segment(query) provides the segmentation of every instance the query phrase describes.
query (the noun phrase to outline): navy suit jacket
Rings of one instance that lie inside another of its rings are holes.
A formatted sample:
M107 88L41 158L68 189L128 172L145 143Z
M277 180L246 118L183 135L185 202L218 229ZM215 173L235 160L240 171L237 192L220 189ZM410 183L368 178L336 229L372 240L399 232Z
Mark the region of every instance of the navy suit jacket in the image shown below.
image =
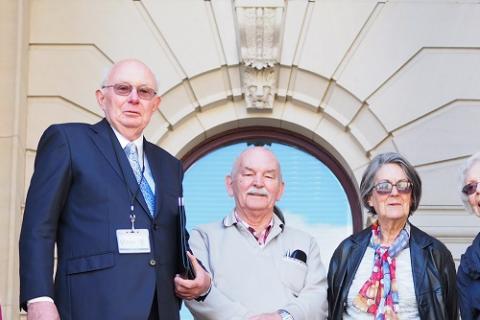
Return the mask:
M461 259L456 278L459 298L459 304L462 320L476 320L480 319L480 232L476 237L471 245L467 249L465 253L461 255Z
M183 170L180 162L165 151L145 140L144 149L155 183L157 211L153 219L140 191L135 200L136 228L148 229L150 233L151 253L119 254L116 237L116 229L130 229L130 201L137 188L137 183L127 158L107 121L103 120L95 125L75 123L50 126L41 137L37 152L34 171L27 197L20 239L20 304L24 309L28 300L42 295L54 298L62 320L75 319L148 319L156 289L160 319L171 320L179 319L180 300L175 296L173 279L179 268L178 245L178 217L177 202L182 193ZM57 270L53 281L55 243L57 247Z

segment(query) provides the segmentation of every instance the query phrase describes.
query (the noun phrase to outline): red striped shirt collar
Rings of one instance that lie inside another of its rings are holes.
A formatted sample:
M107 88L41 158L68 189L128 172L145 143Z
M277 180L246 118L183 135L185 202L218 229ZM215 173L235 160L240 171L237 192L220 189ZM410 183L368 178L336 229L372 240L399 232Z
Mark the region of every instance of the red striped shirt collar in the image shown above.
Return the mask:
M236 212L235 210L234 215L236 222L242 224L253 236L256 240L257 242L260 246L264 246L268 237L269 234L273 226L274 222L273 216L266 228L261 231L257 231L246 222L240 218Z

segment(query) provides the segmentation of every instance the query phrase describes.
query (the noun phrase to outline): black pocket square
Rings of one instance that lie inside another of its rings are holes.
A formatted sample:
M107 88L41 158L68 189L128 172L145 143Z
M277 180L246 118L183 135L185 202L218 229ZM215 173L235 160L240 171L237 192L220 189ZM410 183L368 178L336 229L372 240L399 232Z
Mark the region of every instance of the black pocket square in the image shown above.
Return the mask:
M307 256L305 252L299 249L297 249L295 250L289 254L287 255L291 258L296 259L305 263L306 263L307 260Z

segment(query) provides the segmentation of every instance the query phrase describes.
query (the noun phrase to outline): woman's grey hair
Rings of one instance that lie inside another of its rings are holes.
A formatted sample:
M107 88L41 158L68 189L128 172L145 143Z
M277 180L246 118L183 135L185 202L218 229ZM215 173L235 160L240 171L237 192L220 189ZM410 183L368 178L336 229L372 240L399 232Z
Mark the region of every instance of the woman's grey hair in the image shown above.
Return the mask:
M421 191L422 185L420 177L414 167L401 155L395 152L387 152L375 156L371 161L363 174L360 186L360 193L363 204L371 214L377 214L372 206L370 206L368 202L373 190L375 183L375 178L376 174L381 167L386 164L396 164L400 166L409 180L412 184L412 191L411 193L412 199L409 211L409 216L411 216L418 207L421 197Z
M468 200L468 195L467 195L462 192L462 188L464 187L466 178L469 173L470 169L478 162L480 162L480 152L477 152L468 158L463 164L460 169L460 171L458 183L458 190L462 201L464 206L468 212L473 214L475 213Z

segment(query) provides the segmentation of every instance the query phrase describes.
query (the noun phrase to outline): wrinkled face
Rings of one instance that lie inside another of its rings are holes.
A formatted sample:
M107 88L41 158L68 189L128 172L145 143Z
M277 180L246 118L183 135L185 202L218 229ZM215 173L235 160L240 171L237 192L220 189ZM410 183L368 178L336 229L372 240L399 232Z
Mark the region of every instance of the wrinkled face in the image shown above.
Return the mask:
M412 199L411 191L403 193L399 193L397 188L394 186L392 190L389 194L382 194L375 190L374 188L368 201L370 206L374 207L376 213L380 222L383 220L407 220ZM382 166L376 173L374 181L374 185L387 181L395 185L400 180L408 181L408 178L400 166L396 164L390 163Z
M465 181L465 185L476 182L480 182L480 162L476 161L467 173ZM472 209L474 213L478 216L480 216L480 187L478 184L477 187L474 193L469 195L468 196L468 202Z
M151 100L139 98L136 88L144 86L151 88L156 89L156 81L154 76L150 70L143 64L138 61L132 60L127 60L117 64L111 71L105 85L114 85L119 83L132 85L134 88L129 94L125 96L117 94L112 87L97 90L96 94L98 103L103 110L108 121L118 132L128 138L138 138L150 121L153 112L157 109L160 102L160 97L154 96Z
M270 152L262 148L253 148L243 153L232 176L227 176L226 181L226 185L228 193L235 198L236 210L248 216L261 214L272 213L275 203L281 198L284 188L284 184L281 179L278 163L274 155Z

